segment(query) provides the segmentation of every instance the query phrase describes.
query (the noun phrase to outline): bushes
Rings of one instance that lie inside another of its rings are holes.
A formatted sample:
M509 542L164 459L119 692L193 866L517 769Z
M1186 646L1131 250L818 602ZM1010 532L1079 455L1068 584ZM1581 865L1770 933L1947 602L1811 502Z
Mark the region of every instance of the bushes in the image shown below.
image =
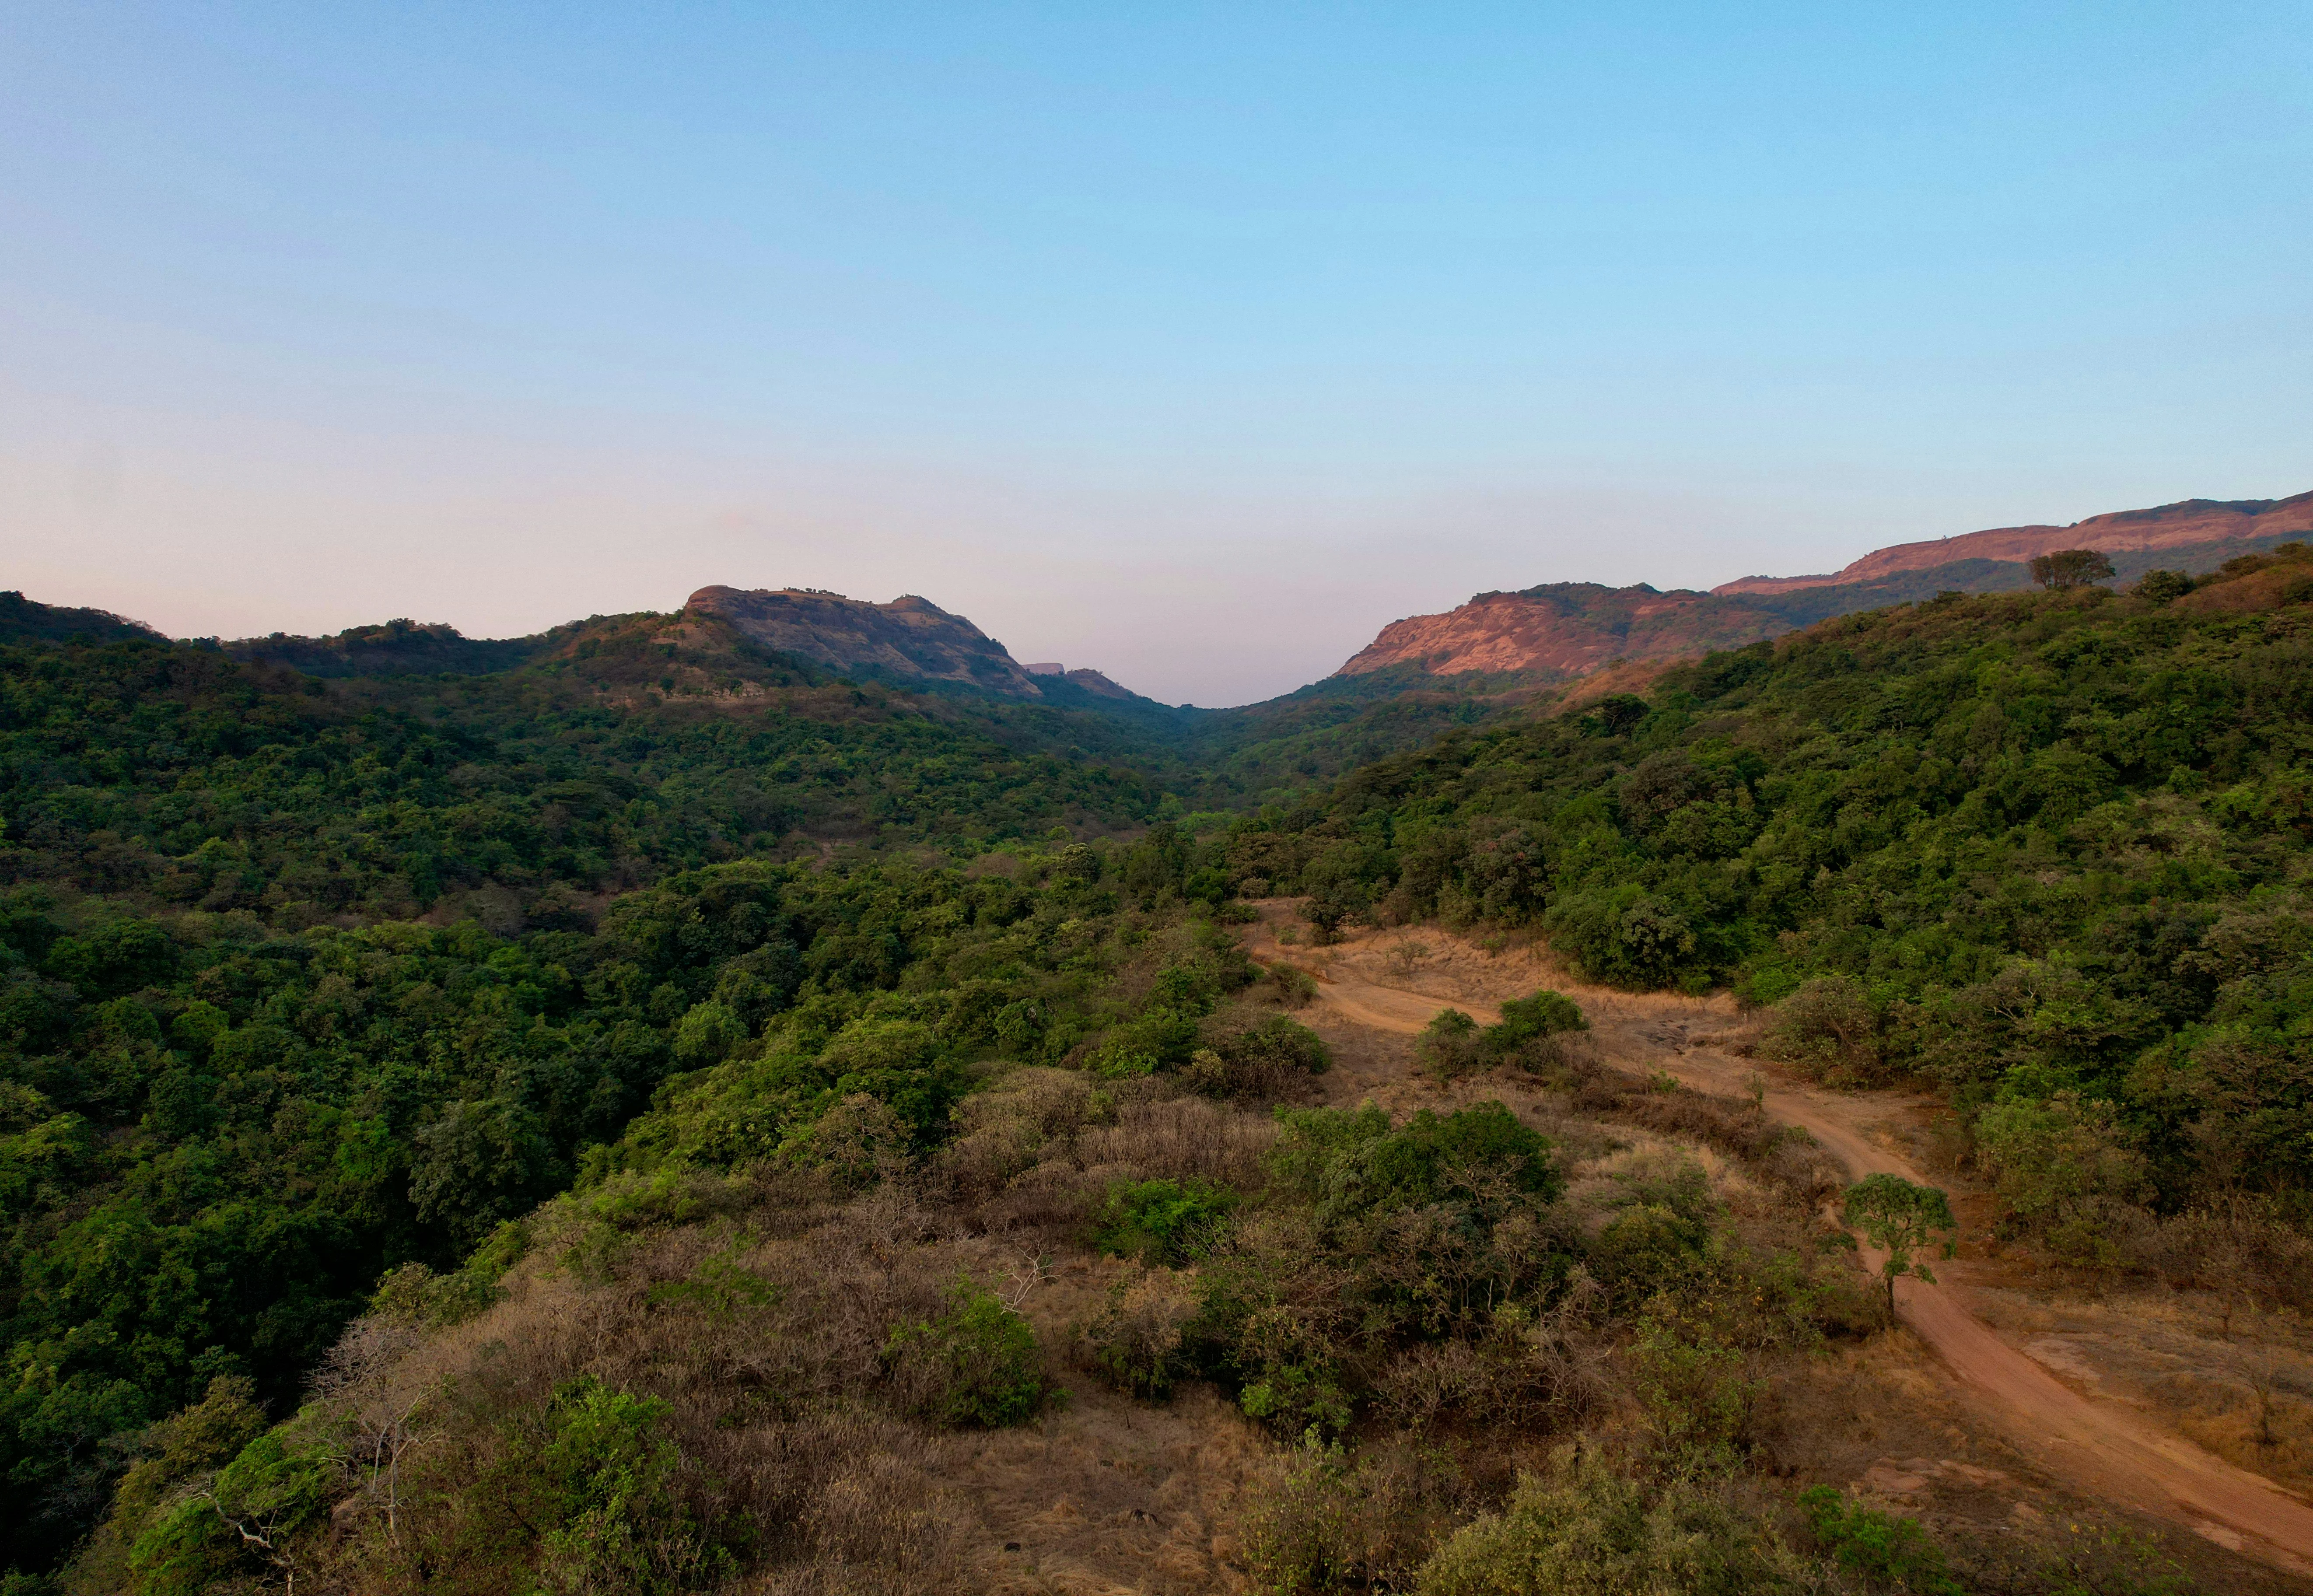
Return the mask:
M1084 1059L1085 1067L1093 1073L1113 1078L1141 1076L1189 1063L1197 1044L1198 1026L1195 1016L1169 1009L1156 1009L1136 1019L1112 1027Z
M1194 1053L1181 1075L1183 1084L1203 1095L1228 1100L1269 1101L1302 1094L1310 1077L1324 1073L1332 1063L1331 1052L1315 1032L1283 1014L1257 1015L1239 1009L1217 1017L1204 1027L1209 1045Z
M1980 1114L1974 1125L1979 1157L1996 1177L1998 1194L2010 1212L2042 1236L2057 1254L2078 1261L2113 1264L2121 1258L2112 1211L2130 1207L2144 1195L2149 1184L2144 1159L2124 1138L2113 1104L2087 1100L2069 1089L2040 1101L2016 1099L1992 1104Z
M1500 1007L1500 1023L1489 1030L1499 1036L1499 1045L1506 1050L1538 1037L1589 1029L1588 1021L1577 1003L1552 990L1543 989L1528 998L1508 1000Z
M1884 1513L1849 1501L1830 1486L1816 1486L1802 1493L1798 1500L1817 1539L1840 1566L1870 1580L1922 1596L1965 1596L1964 1588L1950 1576L1942 1550L1914 1520Z
M1656 1465L1683 1477L1723 1472L1735 1468L1750 1443L1752 1415L1765 1389L1765 1381L1754 1378L1739 1351L1708 1337L1684 1334L1670 1315L1649 1312L1640 1318L1636 1337L1625 1355L1633 1389L1645 1415L1646 1431Z
M1276 1000L1285 1008L1298 1010L1315 1001L1317 994L1317 983L1314 976L1294 966L1280 962L1265 967L1267 978L1274 990Z
M1424 1596L1752 1596L1820 1589L1822 1581L1765 1517L1737 1504L1723 1487L1684 1477L1653 1486L1618 1468L1614 1460L1595 1448L1568 1447L1556 1451L1543 1472L1523 1475L1506 1509L1482 1515L1454 1535L1422 1565L1415 1589Z
M1113 1285L1102 1311L1078 1332L1078 1360L1121 1389L1145 1398L1163 1399L1191 1370L1184 1346L1185 1333L1200 1309L1191 1278L1168 1269L1152 1267Z
M1289 1436L1341 1431L1394 1357L1420 1344L1497 1337L1489 1355L1509 1361L1557 1354L1540 1344L1525 1351L1516 1329L1531 1321L1500 1316L1509 1304L1541 1306L1567 1261L1553 1247L1545 1211L1563 1186L1546 1142L1496 1102L1440 1116L1426 1111L1397 1127L1380 1108L1277 1110L1280 1135L1270 1156L1271 1203L1242 1221L1202 1268L1204 1308L1189 1334L1202 1367L1238 1389L1241 1406ZM1410 1387L1390 1399L1420 1407L1426 1400Z
M1179 1265L1200 1257L1209 1249L1238 1201L1237 1193L1209 1181L1192 1177L1185 1182L1167 1178L1113 1185L1093 1224L1093 1243L1099 1251L1158 1265Z
M294 1539L301 1530L327 1512L335 1483L335 1464L323 1450L277 1428L253 1439L207 1485L164 1511L130 1548L128 1562L140 1596L191 1596L238 1573L262 1570L295 1571L300 1562Z
M1830 975L1807 981L1781 1003L1762 1041L1761 1051L1768 1057L1793 1063L1815 1076L1840 1085L1872 1084L1883 1079L1880 1013L1860 986L1844 975Z
M1416 1063L1441 1085L1475 1069L1484 1056L1480 1040L1478 1023L1465 1012L1448 1008L1435 1014L1414 1043Z
M1341 1447L1306 1443L1274 1476L1254 1487L1243 1517L1244 1556L1261 1590L1281 1596L1316 1592L1404 1590L1422 1559L1452 1522L1468 1488L1447 1459L1437 1452L1384 1443L1350 1455Z
M908 1406L915 1412L950 1425L994 1428L1025 1423L1043 1408L1047 1392L1036 1336L1025 1319L989 1291L960 1278L949 1290L946 1310L936 1318L904 1325L893 1332L884 1352L896 1387L909 1395Z
M1605 984L1635 991L1673 985L1699 948L1696 934L1687 916L1673 904L1632 884L1568 894L1558 900L1543 918L1553 947L1569 957L1584 975Z
M536 1580L541 1592L664 1592L704 1583L730 1567L730 1555L692 1523L674 1488L682 1454L664 1432L673 1408L665 1400L620 1392L589 1374L567 1383L555 1392L526 1464L541 1530Z
M1551 1143L1495 1100L1442 1115L1422 1109L1399 1129L1380 1108L1277 1110L1282 1134L1269 1160L1280 1187L1312 1204L1325 1222L1339 1223L1399 1208L1447 1203L1498 1216L1523 1204L1547 1204L1561 1194L1564 1178L1550 1158Z
M1579 1006L1561 994L1544 988L1528 998L1504 1001L1499 1024L1481 1027L1467 1013L1448 1008L1435 1015L1415 1044L1416 1061L1442 1085L1457 1077L1505 1062L1515 1062L1536 1071L1563 1061L1563 1050L1549 1045L1558 1036L1587 1030L1589 1027Z

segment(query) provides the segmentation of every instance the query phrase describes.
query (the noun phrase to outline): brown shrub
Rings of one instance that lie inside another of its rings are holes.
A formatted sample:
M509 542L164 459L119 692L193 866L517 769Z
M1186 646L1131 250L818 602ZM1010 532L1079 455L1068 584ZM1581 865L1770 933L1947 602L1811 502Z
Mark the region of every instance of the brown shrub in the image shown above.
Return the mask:
M1263 1115L1245 1113L1192 1097L1121 1105L1113 1123L1088 1130L1079 1140L1085 1164L1131 1171L1135 1178L1204 1178L1249 1190L1262 1183L1262 1156L1276 1137L1274 1123Z
M1377 1409L1398 1429L1420 1433L1450 1424L1486 1431L1499 1429L1546 1431L1577 1421L1605 1398L1608 1343L1602 1319L1602 1293L1579 1267L1554 1305L1539 1314L1519 1308L1499 1311L1487 1333L1475 1340L1421 1344L1394 1361L1374 1382Z
M1271 1475L1253 1488L1241 1525L1244 1558L1263 1590L1286 1593L1327 1590L1406 1590L1424 1559L1470 1507L1470 1486L1452 1455L1393 1440L1363 1448L1354 1456L1313 1447L1279 1464Z
M1845 1168L1801 1128L1774 1122L1757 1103L1702 1092L1664 1079L1650 1080L1602 1064L1594 1053L1575 1062L1552 1078L1568 1090L1573 1108L1580 1112L1628 1122L1667 1136L1698 1142L1738 1160L1748 1170L1793 1203L1811 1211L1847 1185Z
M1104 1308L1089 1323L1074 1328L1073 1361L1133 1395L1153 1398L1165 1398L1188 1371L1183 1353L1184 1331L1200 1310L1192 1273L1160 1267L1143 1268L1113 1286Z
M379 1318L359 1321L326 1364L316 1392L355 1459L350 1505L339 1512L328 1556L332 1581L355 1592L399 1591L430 1583L482 1591L516 1588L538 1552L537 1537L520 1530L535 1464L520 1442L567 1382L584 1376L639 1397L666 1398L665 1433L681 1458L672 1479L682 1524L739 1541L754 1570L752 1589L923 1594L967 1589L962 1545L969 1513L942 1491L945 1442L894 1414L921 1395L893 1385L906 1361L886 1356L894 1327L937 1312L943 1287L973 1261L969 1248L902 1183L888 1183L852 1203L755 1212L745 1227L725 1220L638 1233L594 1282L541 1257L510 1280L507 1299L474 1319L429 1335Z
M2174 1288L2203 1290L2305 1311L2313 1311L2313 1241L2270 1200L2235 1193L2183 1214L2163 1217L2138 1210L2115 1241L2122 1265L2151 1274Z

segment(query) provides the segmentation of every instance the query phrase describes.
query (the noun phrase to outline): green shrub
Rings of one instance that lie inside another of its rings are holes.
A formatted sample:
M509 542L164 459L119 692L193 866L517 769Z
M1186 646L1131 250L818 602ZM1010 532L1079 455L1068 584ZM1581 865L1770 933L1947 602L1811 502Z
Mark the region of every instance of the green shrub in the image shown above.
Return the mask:
M1996 1176L1998 1194L2010 1212L2039 1230L2055 1252L2076 1261L2111 1264L2118 1257L2106 1216L2113 1206L2134 1203L2148 1187L2146 1160L2128 1143L2112 1104L2087 1099L2067 1089L2043 1100L2012 1099L1986 1107L1974 1126L1980 1158Z
M1198 1026L1195 1015L1171 1009L1157 1009L1132 1020L1115 1025L1104 1034L1086 1058L1084 1066L1095 1073L1113 1078L1143 1076L1188 1063L1197 1045Z
M1347 1451L1341 1443L1319 1444L1306 1441L1280 1473L1252 1485L1241 1520L1244 1556L1260 1591L1275 1593L1405 1591L1422 1560L1455 1519L1463 1484L1450 1459L1430 1450L1384 1443Z
M1233 1189L1198 1177L1181 1181L1166 1178L1113 1184L1095 1218L1092 1239L1097 1250L1155 1265L1175 1265L1195 1259L1210 1248L1240 1198Z
M1698 953L1698 938L1687 916L1676 906L1631 883L1569 894L1555 903L1543 919L1553 946L1571 958L1582 973L1605 984L1633 990L1649 990L1670 986L1687 970Z
M1037 1339L1029 1322L989 1291L960 1278L949 1290L946 1311L935 1319L901 1326L891 1334L884 1359L914 1397L913 1406L925 1416L958 1427L998 1428L1029 1422L1042 1409L1048 1394Z
M1782 1001L1763 1039L1762 1051L1769 1057L1797 1064L1815 1075L1838 1084L1867 1083L1882 1078L1883 1050L1880 1014L1861 987L1845 975L1828 975L1802 983Z
M1315 1075L1325 1073L1332 1063L1330 1049L1315 1031L1283 1014L1265 1016L1230 1039L1220 1051L1241 1065L1263 1065Z
M1454 1535L1423 1565L1414 1588L1422 1596L1761 1596L1823 1589L1824 1582L1764 1519L1746 1511L1711 1484L1683 1477L1651 1486L1597 1450L1569 1447L1556 1452L1543 1473L1524 1474L1503 1512L1482 1515Z
M1284 1014L1272 1013L1255 1015L1239 1009L1216 1017L1204 1027L1209 1045L1194 1052L1180 1077L1185 1086L1206 1096L1230 1100L1272 1100L1296 1093L1312 1077L1331 1068L1331 1052L1317 1034Z
M248 1442L210 1485L179 1502L133 1543L128 1558L138 1596L192 1596L234 1574L295 1570L298 1562L297 1532L326 1513L338 1481L335 1462L323 1450L293 1444L284 1429L276 1428Z
M531 1482L542 1499L537 1588L543 1592L668 1592L707 1582L729 1567L729 1556L694 1523L676 1491L682 1455L663 1431L673 1406L663 1398L637 1397L585 1375L558 1388L546 1418Z
M1964 1588L1950 1576L1943 1551L1915 1520L1890 1515L1848 1501L1831 1486L1818 1485L1802 1493L1798 1500L1818 1540L1839 1565L1879 1583L1923 1596L1963 1596Z
M1441 1085L1479 1067L1486 1056L1480 1036L1477 1022L1465 1012L1449 1008L1436 1013L1414 1043L1417 1063Z
M1314 976L1294 966L1280 962L1266 966L1268 978L1275 989L1278 1001L1285 1007L1298 1010L1315 1001L1318 995L1318 983ZM1280 940L1285 940L1284 934L1280 932Z
M1588 1021L1580 1008L1571 1000L1553 991L1543 988L1528 998L1506 1001L1500 1007L1500 1023L1488 1029L1489 1041L1503 1052L1530 1039L1562 1033L1588 1030Z
M1749 1442L1752 1415L1765 1389L1765 1381L1749 1378L1742 1354L1730 1347L1684 1335L1671 1318L1651 1311L1642 1316L1629 1354L1632 1389L1645 1415L1648 1433L1661 1462L1674 1470L1691 1474L1723 1471L1735 1468Z
M1397 1129L1381 1108L1277 1110L1281 1134L1268 1160L1280 1187L1315 1204L1322 1219L1337 1221L1390 1209L1447 1203L1502 1212L1505 1195L1525 1203L1553 1202L1564 1187L1547 1138L1526 1126L1501 1102L1489 1101L1441 1116L1425 1108Z

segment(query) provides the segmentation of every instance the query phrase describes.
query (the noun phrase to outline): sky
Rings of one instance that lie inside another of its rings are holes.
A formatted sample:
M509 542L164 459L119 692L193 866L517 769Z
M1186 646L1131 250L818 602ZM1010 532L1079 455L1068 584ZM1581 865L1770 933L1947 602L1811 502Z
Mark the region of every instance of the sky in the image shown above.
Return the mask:
M2313 5L2299 4L137 4L13 0L0 9L0 587L131 614L180 636L325 631L403 615L503 637L591 613L674 609L699 586L816 586L879 602L913 592L972 619L1022 658L1091 666L1167 702L1244 703L1326 675L1392 619L1549 580L1686 586L1834 569L1881 544L2201 497L2280 498L2313 485Z

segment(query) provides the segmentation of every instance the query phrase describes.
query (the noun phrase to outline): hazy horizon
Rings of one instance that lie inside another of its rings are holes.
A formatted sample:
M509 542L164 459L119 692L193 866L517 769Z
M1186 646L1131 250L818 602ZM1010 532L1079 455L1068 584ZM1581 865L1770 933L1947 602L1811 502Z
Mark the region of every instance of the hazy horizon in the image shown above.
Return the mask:
M1253 702L1330 673L1389 621L1550 580L1706 587L1738 576L1826 571L1881 545L2200 498L2279 498L2313 488L2305 258L2313 237L2313 89L2301 7L2249 4L1860 15L1799 6L1556 18L1511 7L1084 14L1047 7L783 7L777 15L30 5L0 22L0 586L136 616L173 635L323 633L403 615L509 637L594 613L673 609L699 586L818 586L878 602L919 592L1030 658L1090 666L1166 702Z

